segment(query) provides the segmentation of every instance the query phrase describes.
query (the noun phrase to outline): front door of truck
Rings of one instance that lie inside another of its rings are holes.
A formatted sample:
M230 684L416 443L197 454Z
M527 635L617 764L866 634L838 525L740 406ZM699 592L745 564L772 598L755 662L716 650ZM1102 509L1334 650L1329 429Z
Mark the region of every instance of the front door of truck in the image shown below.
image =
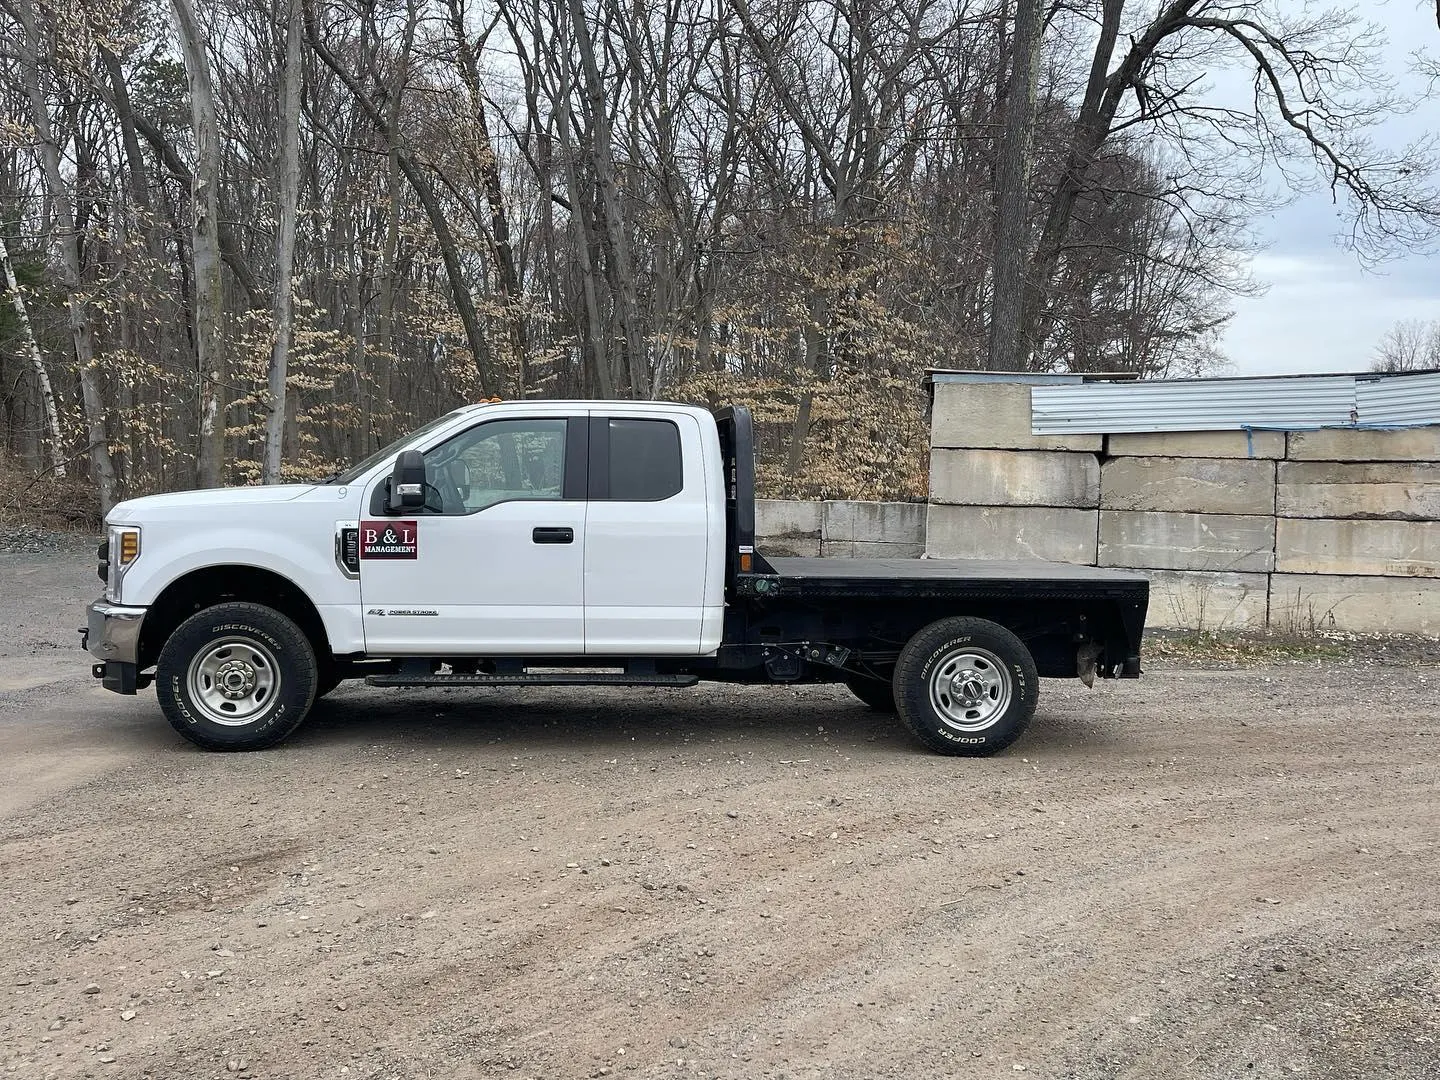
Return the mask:
M367 651L375 655L578 654L584 652L585 420L554 415L485 420L426 451L426 507L387 515L388 477L381 477L367 494L368 517L360 524L361 590Z

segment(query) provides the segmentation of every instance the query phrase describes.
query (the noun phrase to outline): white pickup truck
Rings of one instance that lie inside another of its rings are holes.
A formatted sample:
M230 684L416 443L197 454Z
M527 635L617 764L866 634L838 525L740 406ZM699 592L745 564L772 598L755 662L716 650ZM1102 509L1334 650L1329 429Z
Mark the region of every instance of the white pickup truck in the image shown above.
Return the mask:
M323 483L184 492L136 499L113 508L99 556L105 596L90 606L85 639L105 688L128 695L155 682L162 711L179 734L210 750L250 750L276 745L300 724L315 700L351 677L388 687L482 687L561 684L689 686L702 679L752 683L844 682L866 705L896 712L918 739L941 754L984 755L1006 747L1022 734L1036 707L1039 676L1137 676L1149 582L1134 573L1043 562L767 558L755 548L751 419L740 407L718 411L665 403L521 401L463 408L434 420Z

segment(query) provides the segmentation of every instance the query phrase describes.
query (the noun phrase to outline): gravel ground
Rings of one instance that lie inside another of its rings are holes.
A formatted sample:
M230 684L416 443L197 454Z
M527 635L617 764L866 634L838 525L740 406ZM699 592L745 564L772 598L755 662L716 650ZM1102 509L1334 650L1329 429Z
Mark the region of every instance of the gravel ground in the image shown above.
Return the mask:
M0 522L0 554L23 554L72 553L82 550L93 553L101 538L85 533L59 532L16 523Z
M54 546L0 556L0 857L6 887L0 891L0 1067L27 1077L778 1077L1365 1078L1440 1080L1440 674L1433 655L1390 666L1359 653L1235 669L1161 659L1142 680L1084 688L1047 681L1032 730L1012 751L990 760L943 759L918 750L897 726L830 688L391 693L344 687L282 748L255 755L206 755L171 733L149 692L124 700L95 687L73 631L96 588L90 538L51 539Z

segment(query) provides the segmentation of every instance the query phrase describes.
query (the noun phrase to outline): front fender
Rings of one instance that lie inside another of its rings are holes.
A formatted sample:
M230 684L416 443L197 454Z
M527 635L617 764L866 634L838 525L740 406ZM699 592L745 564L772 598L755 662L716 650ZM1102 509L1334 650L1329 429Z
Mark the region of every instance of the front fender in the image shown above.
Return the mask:
M290 580L318 606L360 602L359 582L343 575L334 561L333 536L327 531L306 539L253 530L206 530L201 536L161 538L159 543L152 539L152 532L162 532L161 527L145 527L145 550L125 577L123 602L128 606L149 606L171 583L197 570L225 566L245 566L270 571Z
M296 515L285 523L266 522L263 527L224 523L197 528L193 523L150 521L143 523L143 551L124 578L121 602L127 607L143 608L152 605L168 587L194 572L225 567L241 567L267 571L288 580L312 602L322 620L332 649L337 655L364 652L359 581L345 575L335 561L334 530L339 518L332 515L319 522L311 515ZM257 595L245 598L263 604L267 597Z

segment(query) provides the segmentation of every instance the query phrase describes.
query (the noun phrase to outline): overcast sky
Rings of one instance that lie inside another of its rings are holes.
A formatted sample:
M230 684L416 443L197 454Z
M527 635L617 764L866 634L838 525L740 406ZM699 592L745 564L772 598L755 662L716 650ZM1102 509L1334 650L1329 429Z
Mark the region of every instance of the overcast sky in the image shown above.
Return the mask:
M1344 225L1327 192L1307 194L1268 220L1257 222L1256 236L1265 247L1255 258L1251 270L1258 281L1271 286L1265 296L1238 300L1223 345L1236 375L1367 370L1380 336L1399 319L1440 319L1440 256L1410 255L1367 272L1334 238ZM1440 35L1433 5L1420 6L1417 0L1359 0L1354 6L1388 30L1393 71L1398 73L1413 49L1424 46L1440 52ZM1440 126L1440 101L1388 125L1387 134L1400 141Z

